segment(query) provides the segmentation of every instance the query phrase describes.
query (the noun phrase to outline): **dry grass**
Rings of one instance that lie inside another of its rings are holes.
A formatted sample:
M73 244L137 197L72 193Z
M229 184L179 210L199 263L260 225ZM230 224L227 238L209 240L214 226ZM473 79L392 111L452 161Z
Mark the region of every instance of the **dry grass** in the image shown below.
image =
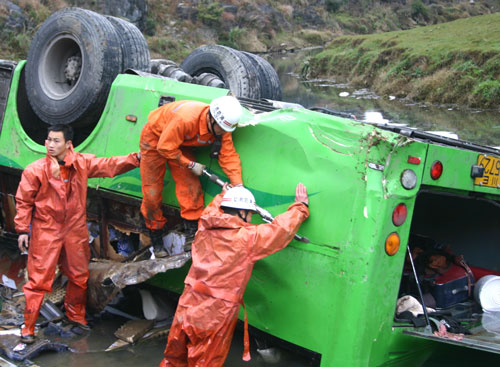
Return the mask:
M344 37L331 42L326 49L310 62L310 75L327 77L346 76L355 84L369 87L380 93L403 96L417 100L438 103L455 103L478 107L500 107L500 101L500 17L499 13L458 20L452 22L410 30L363 36Z
M449 68L443 68L432 74L428 76L423 77L417 80L412 84L412 88L409 92L408 97L419 100L440 100L444 96L446 88L450 83L450 80L454 77L454 72Z

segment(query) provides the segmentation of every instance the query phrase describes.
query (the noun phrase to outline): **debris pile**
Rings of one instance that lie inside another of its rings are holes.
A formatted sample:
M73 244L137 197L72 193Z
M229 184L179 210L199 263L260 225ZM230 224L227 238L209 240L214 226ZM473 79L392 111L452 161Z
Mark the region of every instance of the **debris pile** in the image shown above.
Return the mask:
M108 224L106 236L101 236L101 225L95 222L88 222L89 241L92 257L89 267L90 274L87 292L87 312L89 324L99 328L100 321L111 318L124 318L124 323L115 332L116 341L102 350L109 351L124 347L167 334L175 312L176 296L149 286L143 283L158 274L183 266L191 258L190 245L181 231L171 231L163 239L166 256L159 259L152 250L149 237L141 233L128 231ZM52 292L46 294L36 327L37 340L32 344L24 344L19 341L21 327L23 326L25 301L22 287L27 280L26 267L26 254L20 254L17 245L17 234L3 231L0 237L0 271L2 278L0 289L0 354L4 354L8 359L19 361L29 360L43 351L74 351L72 345L82 338L92 337L92 329L85 330L67 320L64 315L64 301L67 278L57 269ZM103 245L101 237L108 238ZM130 304L141 305L134 309Z

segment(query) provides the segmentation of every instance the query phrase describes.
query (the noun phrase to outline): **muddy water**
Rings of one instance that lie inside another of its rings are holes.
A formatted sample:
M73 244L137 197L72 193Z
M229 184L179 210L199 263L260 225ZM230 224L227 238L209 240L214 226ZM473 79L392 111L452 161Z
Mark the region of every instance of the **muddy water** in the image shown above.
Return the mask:
M124 349L109 352L105 352L106 348L117 339L113 336L114 331L127 320L118 317L106 320L102 320L95 325L88 336L69 339L58 339L59 342L67 344L73 352L44 352L28 361L16 364L20 367L110 367L114 366L127 367L158 366L161 360L166 341L166 336L159 338L145 341ZM310 367L319 365L294 352L281 349L278 359L266 362L256 351L255 343L251 340L251 348L252 360L246 363L241 360L243 343L241 330L237 330L225 365L227 367ZM495 367L499 366L493 355L484 353L466 348L460 348L452 346L445 346L436 353L430 352L426 361L422 364L414 364L408 363L405 367L419 366L424 367L467 367L474 366ZM359 367L357 366L338 366L342 367Z
M316 80L302 81L298 75L304 64L304 60L319 50L310 50L294 53L269 55L268 59L278 72L283 87L283 100L301 104L306 107L326 107L335 111L352 113L360 120L370 122L387 122L404 124L427 131L445 131L455 133L461 139L484 145L495 146L500 146L500 110L483 110L460 108L456 106L435 106L427 104L417 104L396 98L397 90L394 91L394 96L380 97L366 89L355 89L339 80Z
M113 336L114 331L127 320L117 317L96 323L88 336L57 340L69 345L73 352L45 352L31 360L41 367L108 367L115 366L126 367L149 366L158 366L162 358L167 336L141 342L134 346L116 351L107 352L103 351L117 339ZM241 359L243 348L242 333L237 329L229 355L225 364L226 367L235 367L239 366L256 367L272 366L279 367L304 367L313 365L307 359L284 350L280 350L279 362L277 359L274 363L266 363L256 351L255 343L251 343L252 349L252 360L244 363Z

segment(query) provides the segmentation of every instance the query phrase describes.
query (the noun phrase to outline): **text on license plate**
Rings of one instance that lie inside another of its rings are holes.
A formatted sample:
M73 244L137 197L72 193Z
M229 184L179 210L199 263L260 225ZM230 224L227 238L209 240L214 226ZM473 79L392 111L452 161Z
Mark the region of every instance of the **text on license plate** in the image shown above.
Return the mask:
M474 184L477 185L491 187L500 187L500 159L494 157L483 155L478 155L477 165L481 166L485 168L483 176L474 179Z

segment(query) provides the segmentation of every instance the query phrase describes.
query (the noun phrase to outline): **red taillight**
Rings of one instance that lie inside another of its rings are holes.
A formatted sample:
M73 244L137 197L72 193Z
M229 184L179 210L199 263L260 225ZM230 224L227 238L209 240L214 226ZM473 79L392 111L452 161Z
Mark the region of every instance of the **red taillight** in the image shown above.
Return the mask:
M396 207L393 212L392 217L393 225L398 226L402 225L405 221L407 217L407 208L405 204L401 203L396 206Z
M431 178L435 180L436 180L441 177L443 170L443 166L441 162L440 161L436 161L432 164L431 171Z
M419 165L421 163L421 159L418 157L413 156L409 156L408 159L408 163L415 164L415 165Z

